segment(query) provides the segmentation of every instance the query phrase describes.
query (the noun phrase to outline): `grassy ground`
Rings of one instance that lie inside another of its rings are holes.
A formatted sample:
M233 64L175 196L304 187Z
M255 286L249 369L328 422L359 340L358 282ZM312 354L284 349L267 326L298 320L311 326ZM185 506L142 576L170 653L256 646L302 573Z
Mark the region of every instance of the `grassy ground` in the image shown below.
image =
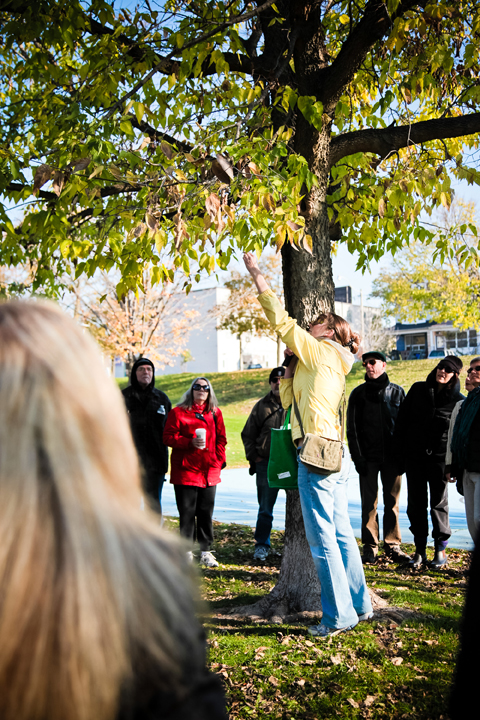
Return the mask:
M447 708L456 655L459 623L462 609L470 554L462 551L449 551L450 564L441 571L424 570L414 571L393 564L382 556L376 566L366 566L367 583L389 604L411 613L402 623L386 616L359 624L353 631L325 640L310 638L305 624L284 625L236 620L227 615L237 606L252 603L274 586L278 577L284 533L272 532L272 545L276 553L262 566L252 565L253 531L247 527L215 523L215 548L220 567L202 571L203 591L210 613L206 623L209 630L210 665L224 680L230 717L234 719L307 720L336 717L346 720L360 718L398 720L448 720ZM177 521L169 518L166 523L174 529ZM405 544L407 552L414 549Z
M246 465L243 446L240 435L249 413L256 401L269 391L268 380L270 369L260 369L239 372L221 373L213 373L208 375L217 396L225 421L228 441L227 450L227 467L241 467ZM438 364L438 358L429 360L397 361L388 363L387 370L390 380L402 386L407 391L413 383L425 379L430 371ZM196 376L190 373L160 376L155 384L168 395L173 405L177 402ZM364 369L361 363L355 363L351 372L347 377L347 398L353 388L364 382ZM120 388L126 387L128 380L119 380ZM469 365L470 357L461 358L465 366ZM465 374L461 378L463 388Z

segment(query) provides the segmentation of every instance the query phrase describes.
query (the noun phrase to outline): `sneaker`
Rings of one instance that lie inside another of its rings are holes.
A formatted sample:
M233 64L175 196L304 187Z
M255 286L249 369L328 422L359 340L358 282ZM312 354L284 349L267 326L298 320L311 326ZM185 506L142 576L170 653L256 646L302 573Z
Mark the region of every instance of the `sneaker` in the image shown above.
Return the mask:
M377 559L377 554L374 549L370 546L364 546L362 557L362 564L372 564L376 563Z
M312 626L308 628L308 633L315 637L322 637L320 638L332 637L344 632L346 632L354 628L355 625L348 626L340 629L332 628L328 627L322 623L320 625Z
M187 551L187 560L189 563L193 563L194 556L192 551Z
M404 552L398 544L393 545L384 544L384 552L386 556L390 558L395 562L399 563L408 562L411 560L411 556Z
M200 558L200 565L204 566L209 568L218 567L219 564L216 560L211 552L207 551L202 551Z
M359 615L358 618L359 622L371 620L374 616L374 612L372 611Z
M258 545L255 549L253 557L253 560L264 562L267 558L269 554L269 548L263 545Z

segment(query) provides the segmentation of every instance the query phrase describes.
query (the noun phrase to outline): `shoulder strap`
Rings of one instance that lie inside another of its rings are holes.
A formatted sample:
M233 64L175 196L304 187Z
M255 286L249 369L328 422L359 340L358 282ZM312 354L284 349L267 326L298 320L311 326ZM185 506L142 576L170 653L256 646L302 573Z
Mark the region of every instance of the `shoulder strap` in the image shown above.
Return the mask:
M344 442L344 420L345 416L346 394L346 380L345 382L344 389L337 413L339 416L341 428L341 439L342 445ZM293 401L295 413L300 426L301 432L304 438L305 434L302 421L294 393L293 395Z

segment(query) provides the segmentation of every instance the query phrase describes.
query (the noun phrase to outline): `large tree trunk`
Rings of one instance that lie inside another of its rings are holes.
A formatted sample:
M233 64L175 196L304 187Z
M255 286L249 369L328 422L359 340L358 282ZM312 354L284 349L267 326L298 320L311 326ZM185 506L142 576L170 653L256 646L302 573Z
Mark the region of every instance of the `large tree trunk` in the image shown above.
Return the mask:
M329 159L331 135L331 119L325 114L322 130L317 132L298 111L295 119L294 150L306 159L310 169L316 176L318 182L305 197L303 210L306 221L306 229L312 240L312 252L303 249L293 248L287 243L282 247L283 278L286 310L303 328L322 312L334 310L334 286L332 273L330 232L326 201L329 181ZM285 544L278 583L268 596L251 606L246 606L235 611L237 615L259 616L279 622L297 618L302 615L313 616L321 614L320 585L306 538L298 491L289 490L287 494ZM297 15L302 23L302 32L295 46L294 60L299 94L309 95L309 85L314 75L319 80L318 71L326 57L321 26L315 13L307 17L314 6L307 9L303 1L291 3L291 12Z

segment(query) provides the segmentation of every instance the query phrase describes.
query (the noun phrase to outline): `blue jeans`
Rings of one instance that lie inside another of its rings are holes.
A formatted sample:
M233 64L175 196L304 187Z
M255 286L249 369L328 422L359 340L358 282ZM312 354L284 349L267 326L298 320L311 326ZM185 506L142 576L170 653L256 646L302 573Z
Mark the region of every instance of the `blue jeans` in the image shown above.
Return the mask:
M366 583L359 549L349 519L348 510L347 487L350 459L346 449L340 472L328 476L324 476L309 472L305 465L298 459L298 484L306 535L321 585L322 621L327 627L338 629L357 624L359 615L372 611L372 607Z
M256 463L256 473L257 495L259 505L259 509L254 537L255 541L255 546L261 546L270 547L270 536L273 520L273 509L279 492L278 488L270 488L268 484L267 472L268 464L267 460L261 461Z

